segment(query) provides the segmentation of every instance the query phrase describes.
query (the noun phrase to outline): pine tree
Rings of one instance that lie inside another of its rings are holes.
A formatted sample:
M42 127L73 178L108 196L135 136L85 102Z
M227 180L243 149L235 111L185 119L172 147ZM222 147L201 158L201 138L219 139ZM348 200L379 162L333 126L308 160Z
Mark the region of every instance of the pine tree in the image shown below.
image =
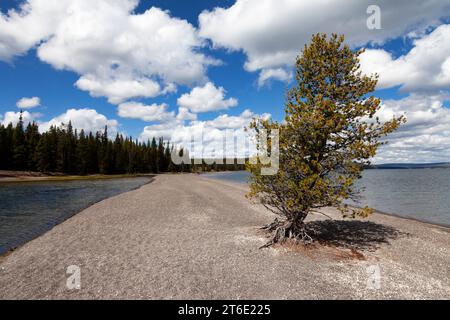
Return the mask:
M37 170L37 163L35 153L38 144L40 139L40 135L38 127L38 125L34 122L30 123L29 123L25 132L25 136L26 144L28 147L28 155L27 166L29 170Z
M167 165L165 157L165 151L163 138L160 138L158 142L157 153L157 171L160 172L165 172L167 169Z
M124 173L126 165L125 166L126 159L124 149L124 141L122 136L118 134L117 134L115 139L113 148L114 150L114 173L118 174L120 173Z
M67 154L66 155L66 161L67 163L65 172L73 174L77 174L77 165L78 167L77 158L76 146L77 144L77 137L76 130L74 133L73 127L71 122L70 120L67 128L66 149Z
M14 169L19 170L26 170L28 162L28 151L26 143L24 130L23 123L23 115L21 110L19 120L15 128L13 136L13 159Z
M82 129L79 134L76 144L76 150L77 166L77 170L79 174L84 175L88 173L88 161L89 157L88 148L88 140L83 129Z
M47 131L47 133L42 134L36 148L35 155L35 160L37 167L38 170L42 172L48 172L53 171L52 165L52 161L51 142L50 135Z
M249 196L259 199L265 206L282 217L282 221L276 220L265 228L274 232L273 239L267 245L293 238L308 242L312 240L304 221L309 214L324 207L335 206L345 215L366 217L370 212L369 208L351 210L342 202L358 193L353 187L354 181L359 178L362 170L376 153L381 138L397 129L404 119L400 117L381 124L375 115L380 108L380 99L368 95L376 89L377 77L363 76L359 68L359 56L362 51L352 51L344 42L344 37L335 35L330 38L322 34L313 35L311 43L305 46L303 52L296 60L296 74L297 86L288 91L285 109L286 115L284 123L271 122L267 120L254 121L251 126L259 138L262 128L270 133L274 130L279 130L279 171L272 175L262 175L261 170L264 166L260 163L247 165L251 175Z
M1 124L0 125L0 168L7 169L12 169L13 145L13 128L11 123L6 127Z
M150 147L151 151L150 156L150 164L151 172L156 173L158 172L157 153L157 145L155 137L153 137Z

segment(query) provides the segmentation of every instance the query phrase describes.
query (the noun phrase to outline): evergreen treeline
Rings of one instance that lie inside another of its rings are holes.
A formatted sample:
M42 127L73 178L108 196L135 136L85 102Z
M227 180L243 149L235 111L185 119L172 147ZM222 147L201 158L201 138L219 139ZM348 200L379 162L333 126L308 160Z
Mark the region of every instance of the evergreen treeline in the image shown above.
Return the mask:
M46 132L42 133L38 132L38 125L34 122L28 124L25 128L21 115L19 121L14 127L12 123L6 126L0 123L0 170L12 170L54 172L77 175L96 174L128 174L143 173L209 171L234 170L243 170L245 166L237 164L236 160L231 164L217 164L207 165L203 162L202 164L187 164L175 165L171 160L172 147L161 138L157 140L155 138L145 143L117 134L114 139L109 139L107 127L101 132L94 133L74 130L71 123L59 127L53 126ZM180 150L181 155L184 150Z

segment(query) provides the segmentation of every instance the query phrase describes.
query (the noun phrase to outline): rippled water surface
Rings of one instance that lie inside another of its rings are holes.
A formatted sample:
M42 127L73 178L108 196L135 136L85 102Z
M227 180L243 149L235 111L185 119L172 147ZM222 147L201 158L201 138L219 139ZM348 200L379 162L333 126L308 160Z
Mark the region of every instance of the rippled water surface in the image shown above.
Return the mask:
M139 187L150 181L150 177L109 179L50 182L0 183L0 254L10 249L18 246L32 239L46 231L92 204L104 199Z
M382 169L364 170L362 179L357 182L358 187L363 189L361 202L357 205L367 205L380 211L410 218L446 225L450 225L450 168L434 168L432 169ZM211 178L227 180L235 182L246 183L248 178L248 173L244 171L237 172L222 172L205 175Z

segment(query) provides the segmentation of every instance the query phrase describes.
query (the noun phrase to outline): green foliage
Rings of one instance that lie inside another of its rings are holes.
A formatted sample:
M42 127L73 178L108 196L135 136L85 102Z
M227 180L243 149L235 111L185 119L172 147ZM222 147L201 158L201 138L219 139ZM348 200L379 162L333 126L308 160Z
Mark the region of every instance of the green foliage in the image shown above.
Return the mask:
M52 126L47 132L39 133L37 123L28 124L25 131L21 118L16 126L9 124L8 126L0 125L0 169L15 170L28 170L46 172L56 172L81 175L102 173L107 174L141 173L156 172L153 170L156 160L158 146L134 141L130 138L118 134L113 142L108 137L108 130L106 126L103 133L98 132L86 134L82 129L79 134L72 127L71 123L57 127ZM160 161L167 164L171 161L170 153L162 153ZM170 150L169 144L160 139L160 147L164 152L166 146Z
M14 165L20 170L26 169L27 162L28 158L28 152L26 143L25 138L24 128L23 127L22 114L20 114L19 120L13 133L13 161Z
M41 134L36 123L29 123L25 130L21 117L19 122L14 127L11 123L6 127L0 124L0 169L7 170L26 170L46 172L57 172L74 175L99 174L120 174L205 171L205 164L200 165L188 164L175 165L171 160L172 146L161 138L157 139L154 138L146 143L135 141L130 137L125 137L118 133L113 140L109 138L107 126L103 132L87 133L83 130L78 133L72 126L71 121L67 125L62 124L58 127L52 126L48 131ZM222 165L217 167L217 170L228 170L230 166ZM179 152L184 153L183 148Z
M376 153L378 147L385 142L382 138L397 129L404 120L402 116L381 124L375 113L380 109L380 99L369 95L376 88L377 76L365 76L361 74L359 60L362 50L352 51L344 42L344 37L333 34L330 38L323 34L316 34L309 45L305 45L303 52L296 60L296 74L297 86L287 92L284 123L256 120L252 122L251 127L259 138L263 129L270 131L277 128L280 132L280 151L279 172L274 176L261 176L260 169L264 166L260 163L247 165L247 169L252 173L249 196L260 200L267 208L280 215L290 223L288 227L284 226L283 232L292 230L292 225L302 225L307 215L323 207L332 206L336 207L346 216L367 216L372 211L368 208L351 209L343 203L344 200L357 197L359 191L354 189L354 181L359 178L363 168Z

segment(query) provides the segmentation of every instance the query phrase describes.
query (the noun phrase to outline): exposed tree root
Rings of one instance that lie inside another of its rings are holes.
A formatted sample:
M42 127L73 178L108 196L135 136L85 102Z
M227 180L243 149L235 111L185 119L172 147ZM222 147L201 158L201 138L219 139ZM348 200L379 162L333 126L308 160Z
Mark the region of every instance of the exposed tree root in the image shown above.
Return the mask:
M282 243L289 239L293 240L297 242L305 244L309 244L313 243L313 239L308 233L307 227L304 222L282 221L275 219L273 222L261 228L262 229L267 230L273 232L273 236L271 240L260 248L266 248L271 246L276 243Z

